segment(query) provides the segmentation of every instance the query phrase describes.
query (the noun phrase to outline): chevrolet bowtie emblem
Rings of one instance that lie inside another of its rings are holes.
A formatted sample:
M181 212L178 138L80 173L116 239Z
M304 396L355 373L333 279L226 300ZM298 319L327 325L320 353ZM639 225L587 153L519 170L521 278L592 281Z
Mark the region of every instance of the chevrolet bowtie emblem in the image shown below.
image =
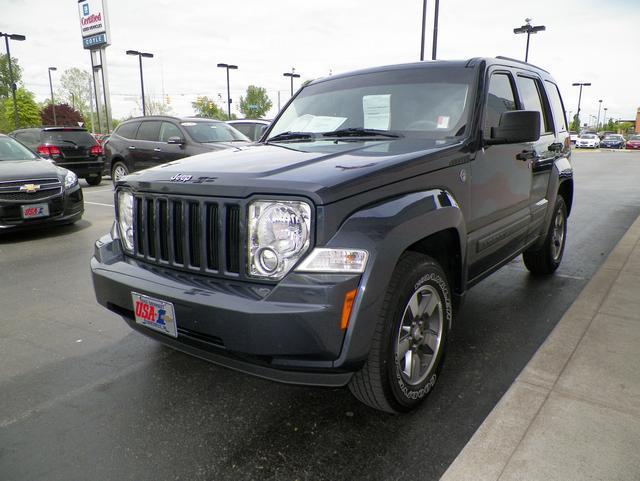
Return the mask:
M40 189L40 185L34 184L26 184L22 186L21 185L20 190L21 192L32 193L34 193Z

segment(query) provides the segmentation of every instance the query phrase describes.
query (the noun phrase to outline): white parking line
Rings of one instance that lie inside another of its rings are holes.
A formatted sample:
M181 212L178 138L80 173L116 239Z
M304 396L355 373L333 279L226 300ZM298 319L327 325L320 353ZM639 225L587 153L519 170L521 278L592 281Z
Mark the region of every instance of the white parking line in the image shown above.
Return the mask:
M113 204L109 204L93 202L86 201L83 203L87 204L96 205L102 206L109 207L113 208L114 206Z

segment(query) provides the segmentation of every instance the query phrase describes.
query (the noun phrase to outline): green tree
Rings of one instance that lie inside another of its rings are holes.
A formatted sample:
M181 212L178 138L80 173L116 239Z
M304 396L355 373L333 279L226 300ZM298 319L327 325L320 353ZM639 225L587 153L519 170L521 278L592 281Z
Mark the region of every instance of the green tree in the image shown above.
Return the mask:
M90 97L92 94L90 86L91 76L89 72L78 68L71 68L64 71L60 78L59 87L56 94L56 101L70 105L81 114L82 118L86 121L90 120L90 106L89 108Z
M222 120L227 120L227 114L216 104L214 100L208 97L204 96L202 97L198 97L196 101L192 102L192 107L196 113L197 116L201 117L212 118Z
M8 63L8 56L5 54L0 54L0 100L11 96L11 91L10 86L11 86ZM22 68L19 66L18 61L15 57L11 57L13 77L15 83L18 84L21 82L22 74Z
M34 94L23 88L16 89L16 100L18 111L19 126L15 126L14 121L14 107L12 98L10 97L0 100L0 131L8 132L20 127L20 128L37 126L41 125L40 108L34 98Z
M261 118L272 108L272 102L267 95L265 88L250 85L247 89L246 97L240 97L240 109L246 118Z
M146 115L170 115L172 110L171 106L162 101L155 100L149 96L145 96ZM140 113L142 113L142 106L139 98L136 102L138 106Z
M578 132L579 133L581 129L581 128L578 116L576 113L574 116L570 126L570 131Z
M618 125L618 132L625 134L631 132L633 127L633 123L629 122L620 122Z

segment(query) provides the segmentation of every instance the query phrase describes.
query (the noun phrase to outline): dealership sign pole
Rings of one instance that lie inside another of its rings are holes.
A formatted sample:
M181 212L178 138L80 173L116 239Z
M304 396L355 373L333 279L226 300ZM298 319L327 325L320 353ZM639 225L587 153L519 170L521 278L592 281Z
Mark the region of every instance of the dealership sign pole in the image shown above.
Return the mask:
M78 0L79 15L81 32L83 43L83 48L90 51L96 108L96 112L98 119L98 128L102 133L102 120L100 116L100 106L99 85L102 86L104 109L106 123L104 132L109 133L111 129L111 114L106 55L106 47L110 45L110 35L107 6L107 0Z

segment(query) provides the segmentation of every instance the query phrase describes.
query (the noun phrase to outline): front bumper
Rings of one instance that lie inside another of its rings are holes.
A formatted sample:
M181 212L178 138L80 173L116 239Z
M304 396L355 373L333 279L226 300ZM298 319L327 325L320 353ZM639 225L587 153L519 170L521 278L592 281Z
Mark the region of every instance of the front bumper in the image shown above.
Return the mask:
M149 265L123 255L120 241L108 235L97 241L91 266L96 297L100 304L123 317L131 327L171 347L222 365L254 375L286 383L326 386L344 386L352 376L352 370L342 369L335 364L343 348L344 332L339 326L344 297L347 292L358 287L360 276L348 274L305 274L291 273L276 285L236 281L176 271L171 269ZM133 311L132 291L174 303L179 337L174 338L158 333L136 323Z
M84 210L83 195L80 186L77 185L73 188L53 197L41 200L31 201L0 201L0 230L7 230L36 228L44 225L59 224L66 224L76 222L82 217ZM22 206L33 204L48 203L50 216L32 219L23 219L21 213Z

